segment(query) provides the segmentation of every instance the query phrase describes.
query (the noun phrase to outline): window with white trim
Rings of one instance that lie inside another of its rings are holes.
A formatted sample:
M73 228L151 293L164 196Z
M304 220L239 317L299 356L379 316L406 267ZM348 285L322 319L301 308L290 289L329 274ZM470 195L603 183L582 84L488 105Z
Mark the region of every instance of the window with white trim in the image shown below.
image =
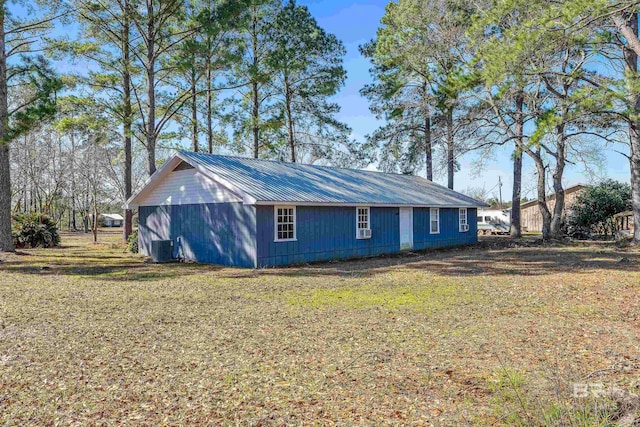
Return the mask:
M356 207L356 239L366 239L371 238L370 219L370 207Z
M431 208L430 211L430 233L433 234L438 234L440 231L440 227L439 208Z
M274 209L275 237L275 241L291 241L296 239L296 210L295 206L275 206Z
M469 229L469 227L467 219L467 209L465 208L460 208L459 211L459 231L462 232L467 232Z

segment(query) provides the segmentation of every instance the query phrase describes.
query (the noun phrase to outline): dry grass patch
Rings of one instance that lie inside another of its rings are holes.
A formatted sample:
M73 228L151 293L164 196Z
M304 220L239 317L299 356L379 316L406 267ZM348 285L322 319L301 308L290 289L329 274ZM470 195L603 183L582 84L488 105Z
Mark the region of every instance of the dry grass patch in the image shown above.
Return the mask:
M566 414L584 404L571 397L573 381L599 381L633 390L640 363L640 262L636 251L605 246L473 248L282 269L244 270L189 264L148 265L141 257L125 254L117 234L107 234L100 245L91 245L86 236L63 235L63 249L23 251L0 261L0 425L107 424L166 425L224 424L259 425L466 425L534 424L541 419L559 425L570 419ZM517 394L509 387L516 381Z

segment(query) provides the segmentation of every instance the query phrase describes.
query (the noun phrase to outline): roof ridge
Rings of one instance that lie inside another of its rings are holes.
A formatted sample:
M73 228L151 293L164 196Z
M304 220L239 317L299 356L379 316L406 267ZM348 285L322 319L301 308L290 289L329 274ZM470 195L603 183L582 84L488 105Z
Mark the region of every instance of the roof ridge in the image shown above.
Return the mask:
M235 155L228 155L208 153L196 152L185 150L178 150L179 153L185 153L191 155L211 156L254 161L260 161L295 166L301 166L319 168L334 169L370 173L403 176L416 177L437 185L441 185L420 176L411 174L405 174L394 172L386 172L377 170L359 169L325 165L319 165L304 163L283 161L250 157Z

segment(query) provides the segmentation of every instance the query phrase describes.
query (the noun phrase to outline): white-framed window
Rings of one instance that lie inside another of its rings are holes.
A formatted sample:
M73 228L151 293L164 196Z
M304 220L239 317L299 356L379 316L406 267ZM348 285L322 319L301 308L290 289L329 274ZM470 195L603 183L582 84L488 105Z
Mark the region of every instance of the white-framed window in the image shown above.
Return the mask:
M275 242L292 241L296 240L296 206L274 206L274 218Z
M439 208L430 208L430 234L436 234L440 233L440 227Z
M459 211L459 231L462 232L467 232L469 229L469 227L467 219L467 209L465 208L460 208Z
M356 239L367 239L371 238L370 217L370 207L356 207Z

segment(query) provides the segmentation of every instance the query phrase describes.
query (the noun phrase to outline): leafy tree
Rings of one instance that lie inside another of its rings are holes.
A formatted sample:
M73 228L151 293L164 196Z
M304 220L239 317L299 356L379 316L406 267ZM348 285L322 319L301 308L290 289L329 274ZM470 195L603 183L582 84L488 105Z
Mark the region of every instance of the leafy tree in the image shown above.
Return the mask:
M99 66L99 71L92 71L78 80L96 93L103 96L96 97L103 107L117 122L122 124L122 138L123 168L121 182L122 199L127 200L133 193L133 154L132 127L138 113L132 103L133 84L137 71L133 65L131 55L131 43L133 28L131 20L131 0L119 0L115 2L98 2L91 0L75 0L75 8L82 31L80 40L60 42L56 44L57 49L76 58L84 58ZM133 212L127 209L124 216L123 238L125 242L132 231Z
M37 43L40 38L64 12L56 13L56 2L49 2L46 12L44 6L39 10L37 4L26 5L30 10L29 19L24 19L9 12L8 8L9 2L1 0L0 5L0 251L14 251L11 233L11 183L9 149L11 141L28 131L45 118L50 117L55 113L55 96L57 91L61 89L61 83L54 71L42 57L33 55L40 50L44 47Z
M238 32L243 48L243 56L233 69L234 83L239 86L239 96L234 99L234 108L232 114L234 122L235 144L239 151L244 151L246 147L243 141L247 139L251 140L250 149L254 158L259 158L263 150L270 158L279 148L278 144L282 139L277 134L282 125L282 121L276 113L277 109L273 102L277 91L274 85L276 70L269 67L268 60L274 49L271 37L274 21L282 6L282 2L278 0L251 0L245 9Z
M369 142L381 150L380 167L386 171L396 171L404 173L414 173L424 164L427 179L433 181L432 116L434 100L429 82L424 73L408 73L391 58L380 59L376 55L376 42L374 41L360 47L361 53L372 61L373 65L370 70L375 82L364 87L360 93L370 101L370 109L378 119L384 119L386 124L368 136Z
M546 0L524 3L517 1L495 2L492 9L484 19L483 32L490 34L479 51L484 53L481 64L484 68L484 79L487 83L486 99L493 109L501 128L516 144L516 148L527 154L535 163L538 182L538 205L542 215L544 237L558 237L562 231L562 215L564 207L564 193L562 181L565 168L571 156L578 159L593 159L599 153L589 137L607 138L602 131L608 127L608 123L598 122L590 111L598 106L592 104L592 92L587 82L593 73L587 68L595 55L580 35L563 30L558 21L548 17ZM522 97L515 106L519 120L514 123L515 114L509 117L496 99L502 91L508 91L513 89ZM531 134L525 136L514 128L523 129L524 102L528 102L527 109L535 121ZM556 194L556 203L550 211L546 202L547 172L551 174L552 186ZM524 63L526 72L512 72L518 68L522 68Z
M230 85L222 81L240 59L242 47L237 43L236 30L240 25L240 19L246 7L244 1L229 1L215 2L211 0L188 0L186 4L186 18L191 23L186 25L197 29L191 38L180 43L176 54L163 60L164 66L174 68L174 84L181 92L189 92L189 101L185 103L176 116L191 139L192 151L200 151L199 136L203 127L209 154L213 151L213 146L222 138L214 133L215 100L217 92ZM205 124L201 127L201 116L204 116Z
M481 150L488 151L497 145L514 144L512 157L513 161L513 181L510 226L510 237L518 238L522 236L521 211L523 148L526 142L525 125L534 121L538 98L536 94L537 85L528 78L530 74L528 59L529 53L524 49L508 49L509 53L518 55L503 62L504 51L495 49L493 41L510 37L511 30L518 27L527 17L529 13L536 13L527 9L503 11L496 3L484 5L480 12L476 14L470 33L476 46L474 61L477 66L473 68L480 84L477 109L484 112L482 117L486 131L487 143Z
M131 40L131 53L137 65L141 67L144 76L143 91L134 90L134 97L142 116L140 131L144 136L143 142L147 152L148 174L152 175L156 169L156 158L157 142L161 134L176 115L191 98L190 88L176 87L171 80L174 67L163 60L176 54L181 46L202 28L193 21L185 19L186 5L185 0L132 0L127 12L136 31L136 38Z
M640 39L638 33L638 2L630 0L569 0L552 5L548 13L556 13L566 31L580 32L610 64L612 69L624 69L618 77L605 74L599 79L591 79L587 81L596 88L597 98L605 102L611 102L610 108L601 108L596 111L612 121L621 121L627 126L629 149L628 159L630 163L631 176L632 206L634 213L634 243L640 243L640 78L638 64L638 58L640 54Z
M611 123L623 124L627 128L629 148L628 156L631 172L631 184L635 226L634 242L640 243L640 89L638 71L638 55L640 55L640 40L638 36L638 2L629 0L567 0L560 2L544 2L544 8L534 20L529 21L525 27L539 29L546 32L550 46L561 44L565 34L569 33L583 45L586 51L595 51L599 58L608 61L609 66L596 69L596 75L584 75L579 77L593 87L593 91L584 104L585 109L590 112L592 120L606 120ZM518 2L510 1L505 3L511 5ZM523 3L522 7L532 5Z
M63 138L48 124L43 124L13 140L11 146L13 213L20 212L24 213L33 212L43 213L58 221L70 207L66 196L71 192L68 179L72 170L72 159L65 146Z
M326 33L317 23L306 7L297 5L294 1L289 1L278 13L271 28L270 38L273 48L267 60L268 67L275 72L274 86L277 91L277 101L281 116L286 124L287 143L292 163L298 160L297 151L302 148L306 150L311 160L336 156L336 146L348 146L349 128L335 119L334 115L339 111L339 106L329 100L344 84L346 73L342 65L345 49L343 45L334 35Z
M616 225L613 216L616 214L630 209L631 203L631 190L630 185L626 183L622 183L612 180L606 180L595 186L589 186L585 191L580 194L571 208L571 211L567 219L567 223L570 229L577 230L584 230L592 232L601 233L605 235L614 234L616 229Z
M79 186L75 189L84 195L84 203L81 211L84 218L85 232L87 231L89 217L93 217L92 228L94 242L97 242L97 230L100 202L104 195L105 172L107 168L106 162L110 159L105 150L110 132L109 121L105 113L104 105L93 98L70 96L61 100L61 113L60 118L56 123L56 129L63 133L73 133L78 136L79 141L75 142L82 144L82 155L78 162L81 166L77 172L82 181L84 189Z
M464 127L463 93L468 87L467 61L470 57L467 51L469 45L466 33L473 10L467 2L452 0L403 0L389 3L376 38L370 45L362 48L364 54L372 60L374 66L371 71L376 83L363 88L362 93L372 101L372 111L387 121L386 125L369 137L374 144L383 144L383 163L400 161L402 169L408 172L420 165L424 159L427 178L432 179L432 140L434 136L442 141L445 150L448 187L453 188L454 174L457 167L456 156L461 147L457 140Z

